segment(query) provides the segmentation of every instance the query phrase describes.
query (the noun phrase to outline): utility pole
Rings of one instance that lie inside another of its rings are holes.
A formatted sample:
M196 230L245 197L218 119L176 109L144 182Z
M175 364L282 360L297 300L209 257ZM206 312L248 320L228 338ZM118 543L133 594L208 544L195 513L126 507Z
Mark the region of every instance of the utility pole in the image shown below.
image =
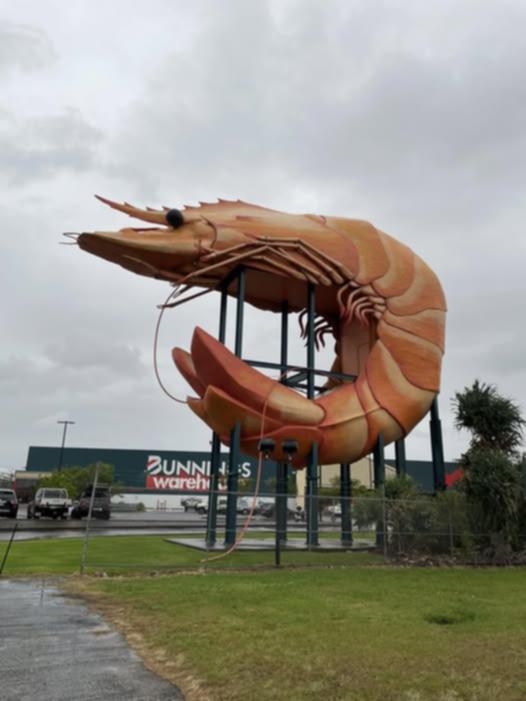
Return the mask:
M74 424L74 421L66 420L57 421L58 424L62 424L64 425L62 438L62 442L60 452L58 468L59 472L62 468L63 461L63 457L65 442L66 438L67 428L69 424Z

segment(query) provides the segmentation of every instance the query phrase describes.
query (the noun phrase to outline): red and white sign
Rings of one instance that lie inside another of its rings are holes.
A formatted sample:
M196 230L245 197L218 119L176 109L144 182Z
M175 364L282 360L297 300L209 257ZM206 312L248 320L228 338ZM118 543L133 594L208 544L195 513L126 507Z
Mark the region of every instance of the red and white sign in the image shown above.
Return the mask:
M147 460L146 473L146 488L160 490L205 491L209 489L210 477L210 460L205 460L198 462L192 460L180 461L172 459L163 459L161 455L149 455ZM251 466L248 461L240 465L240 478L251 478ZM228 466L223 462L220 467L220 473L225 474ZM220 484L220 489L227 488Z

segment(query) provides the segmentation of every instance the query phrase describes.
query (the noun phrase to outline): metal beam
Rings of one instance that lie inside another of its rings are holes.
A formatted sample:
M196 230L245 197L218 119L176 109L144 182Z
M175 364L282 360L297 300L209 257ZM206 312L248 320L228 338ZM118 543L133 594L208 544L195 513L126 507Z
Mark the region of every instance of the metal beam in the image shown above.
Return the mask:
M434 485L435 492L446 490L445 471L441 423L439 416L438 403L437 397L435 397L431 406L430 413L430 431Z
M385 496L384 492L385 486L385 470L384 441L383 435L379 433L373 452L374 478L374 486L377 493L376 498L384 500ZM383 547L385 543L385 531L384 504L382 503L379 510L381 514L376 525L376 543L377 547Z
M318 375L324 377L328 377L340 379L349 382L353 382L357 379L357 375L353 375L344 373L340 373L332 371L318 369L314 369L314 376ZM277 370L281 369L281 363L277 363L248 359L244 359L244 362L251 366L269 369L273 369ZM308 372L309 368L305 366L291 365L287 365L287 371L294 371L304 373Z
M395 449L396 473L398 477L405 476L407 472L406 467L406 463L405 442L403 438L402 438L395 442Z
M219 477L221 458L220 452L221 446L219 436L214 432L212 436L209 489L208 494L208 505L206 535L206 544L210 549L215 545L217 537L217 502L219 486ZM221 343L225 344L226 334L227 310L228 298L228 283L223 283L221 290L219 327L218 339Z
M229 469L227 479L227 505L225 539L225 545L229 546L235 544L237 525L237 508L241 428L240 423L236 421L235 428L231 431L230 442ZM244 268L239 268L237 280L236 330L235 335L235 355L241 358L242 352L244 309L246 282L246 274Z
M306 542L308 547L315 547L319 545L318 528L318 478L317 474L318 462L318 444L314 441L307 465L306 488L306 503L307 537Z
M315 547L319 545L318 536L318 443L313 443L307 466L306 486L307 528L306 542L308 547ZM310 282L307 292L307 398L314 399L315 393L315 324L316 302L316 286Z
M288 480L288 464L285 462L276 462L276 495L275 500L276 532L276 536L279 542L286 542L287 538L287 502Z

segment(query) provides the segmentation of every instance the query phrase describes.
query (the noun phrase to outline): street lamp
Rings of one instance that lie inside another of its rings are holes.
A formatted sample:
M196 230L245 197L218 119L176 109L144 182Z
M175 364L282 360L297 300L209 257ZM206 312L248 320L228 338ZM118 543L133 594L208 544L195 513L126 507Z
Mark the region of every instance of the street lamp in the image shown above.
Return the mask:
M57 421L58 424L63 424L64 428L63 429L62 442L60 452L58 470L60 471L62 467L63 459L63 455L65 443L66 438L67 428L69 424L74 424L74 421L66 420Z

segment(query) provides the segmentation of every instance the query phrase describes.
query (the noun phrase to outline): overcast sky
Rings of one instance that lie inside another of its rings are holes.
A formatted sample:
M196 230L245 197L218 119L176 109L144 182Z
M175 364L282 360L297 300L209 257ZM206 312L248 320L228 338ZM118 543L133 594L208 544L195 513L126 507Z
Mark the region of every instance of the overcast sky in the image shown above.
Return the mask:
M242 199L277 209L365 218L410 246L440 275L448 301L447 344L440 401L446 459L458 458L469 438L454 431L449 398L476 378L492 383L526 408L526 332L524 327L526 192L526 3L522 0L387 1L363 0L149 0L98 2L79 0L20 0L5 5L0 21L0 144L3 340L0 358L1 437L0 471L24 467L29 445L59 445L62 419L73 419L68 446L207 450L211 432L184 406L172 402L158 389L152 369L152 345L158 305L170 291L166 283L138 277L76 248L58 245L63 231L117 230L130 221L95 201L94 193L143 205L176 207L218 197ZM174 393L184 397L189 390L169 358L174 345L188 348L195 324L217 334L218 301L215 294L167 314L162 328L159 363L164 381ZM280 323L272 314L250 313L247 325L245 355L278 359L278 343L270 342ZM407 440L409 458L429 459L429 437L426 419ZM295 343L294 360L304 359L300 343Z

